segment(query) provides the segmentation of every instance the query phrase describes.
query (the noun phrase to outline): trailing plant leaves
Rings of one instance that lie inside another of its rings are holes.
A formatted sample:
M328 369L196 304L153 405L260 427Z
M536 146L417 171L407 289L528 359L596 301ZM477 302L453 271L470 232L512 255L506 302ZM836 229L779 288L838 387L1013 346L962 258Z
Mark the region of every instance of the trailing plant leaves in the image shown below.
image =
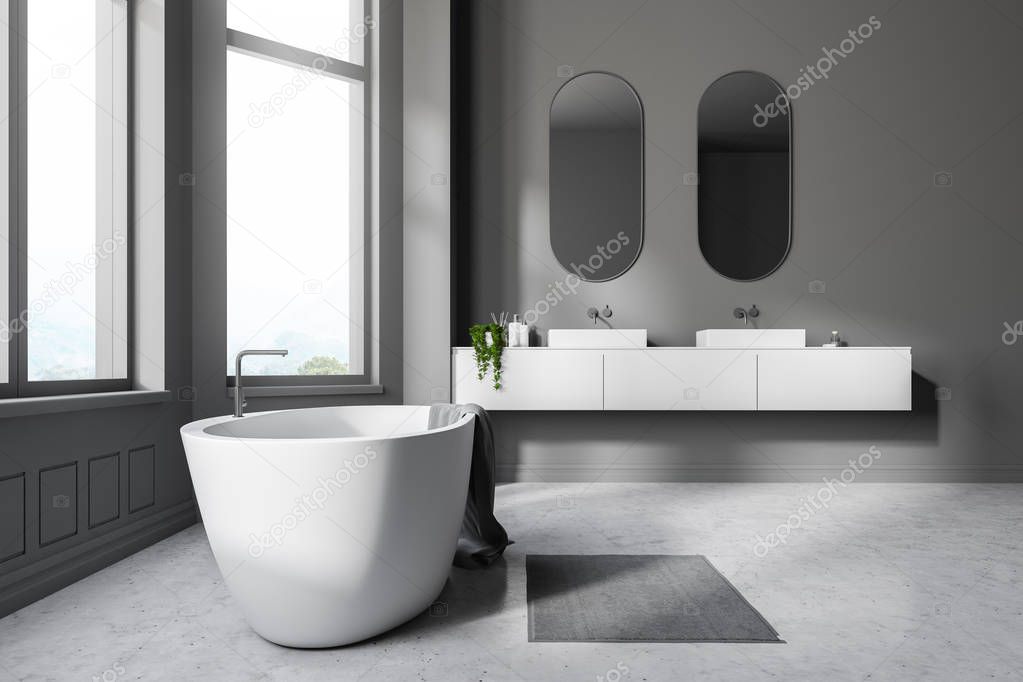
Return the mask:
M493 386L495 390L501 389L502 367L502 355L506 340L504 326L494 323L472 325L469 330L474 352L478 379L482 382L488 370L493 372ZM487 336L489 332L491 343L487 344Z

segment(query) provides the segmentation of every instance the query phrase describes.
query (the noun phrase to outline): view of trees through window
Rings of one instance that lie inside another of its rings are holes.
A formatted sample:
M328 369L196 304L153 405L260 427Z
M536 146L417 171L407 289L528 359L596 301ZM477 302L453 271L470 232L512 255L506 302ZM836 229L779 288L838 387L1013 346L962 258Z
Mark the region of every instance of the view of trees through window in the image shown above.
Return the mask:
M363 372L365 225L365 66L349 61L362 52L354 47L366 37L361 2L307 0L297 3L310 12L282 12L277 2L229 0L228 9L227 98L227 333L226 366L230 376L237 351L247 348L286 348L288 356L251 356L246 362L246 374L269 376L349 375ZM298 46L321 56L306 63L309 52L298 52ZM297 15L307 23L294 23Z

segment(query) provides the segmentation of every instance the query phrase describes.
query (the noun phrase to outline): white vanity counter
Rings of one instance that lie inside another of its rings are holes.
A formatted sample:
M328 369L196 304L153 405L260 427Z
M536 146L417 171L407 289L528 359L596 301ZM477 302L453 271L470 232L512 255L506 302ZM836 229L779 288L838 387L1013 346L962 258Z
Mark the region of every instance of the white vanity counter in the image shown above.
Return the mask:
M910 347L776 348L661 347L601 349L597 348L506 348L502 356L503 372L502 389L494 391L489 373L482 382L477 379L473 348L457 347L452 349L452 401L459 403L474 402L489 410L632 410L655 411L693 410L770 411L905 411L911 409L912 360Z

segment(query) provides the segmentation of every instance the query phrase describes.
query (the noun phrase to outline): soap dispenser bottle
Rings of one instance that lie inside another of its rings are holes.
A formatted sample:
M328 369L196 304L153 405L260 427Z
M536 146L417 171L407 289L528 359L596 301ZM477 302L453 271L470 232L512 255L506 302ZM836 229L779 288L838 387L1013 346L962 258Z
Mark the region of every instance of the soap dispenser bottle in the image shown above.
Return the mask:
M507 343L508 347L516 347L520 346L520 329L523 325L520 321L519 315L515 314L512 321L508 324L507 331Z
M530 336L529 325L520 322L518 329L518 346L523 347L529 347L530 343ZM518 319L517 314L514 318Z

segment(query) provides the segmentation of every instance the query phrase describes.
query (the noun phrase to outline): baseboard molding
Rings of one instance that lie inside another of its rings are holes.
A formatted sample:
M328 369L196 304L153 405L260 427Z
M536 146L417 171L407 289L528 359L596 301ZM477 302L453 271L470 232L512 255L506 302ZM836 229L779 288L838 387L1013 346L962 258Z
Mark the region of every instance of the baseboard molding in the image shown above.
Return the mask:
M496 468L497 482L583 482L819 482L823 479L838 476L847 465L837 463L833 466L811 465L682 465L676 466L654 465L643 466L615 465L607 468L596 465L551 464L531 465L499 463ZM856 476L862 482L982 483L999 482L1014 483L1023 482L1023 465L887 465L875 464Z
M194 501L190 500L173 507L150 515L136 522L25 566L0 578L0 618L90 575L196 523L199 517Z

